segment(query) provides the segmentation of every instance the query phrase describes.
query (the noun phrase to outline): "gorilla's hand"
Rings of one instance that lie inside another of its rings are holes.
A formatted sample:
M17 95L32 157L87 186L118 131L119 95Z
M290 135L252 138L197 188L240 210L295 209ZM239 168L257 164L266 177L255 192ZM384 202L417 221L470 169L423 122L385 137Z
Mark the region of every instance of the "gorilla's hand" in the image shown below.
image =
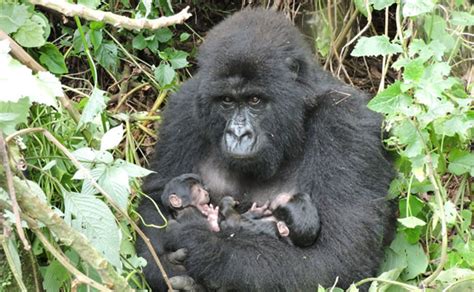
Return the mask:
M174 252L167 254L168 261L172 264L177 265L182 265L186 258L188 250L184 248L180 248L182 249L179 249Z

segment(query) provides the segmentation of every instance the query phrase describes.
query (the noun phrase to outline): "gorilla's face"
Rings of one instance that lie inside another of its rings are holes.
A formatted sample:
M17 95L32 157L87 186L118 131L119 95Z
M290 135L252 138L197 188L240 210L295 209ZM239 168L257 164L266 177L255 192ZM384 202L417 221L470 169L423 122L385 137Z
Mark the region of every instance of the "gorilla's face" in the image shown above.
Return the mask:
M200 88L200 115L205 122L206 132L211 134L209 138L214 151L217 151L230 168L236 170L240 173L262 177L271 177L279 168L287 157L287 153L298 153L304 143L304 131L303 127L305 107L302 97L295 96L291 89L291 84L282 80L278 81L257 74L262 70L249 70L250 74L227 74L209 79ZM270 80L278 83L268 84Z

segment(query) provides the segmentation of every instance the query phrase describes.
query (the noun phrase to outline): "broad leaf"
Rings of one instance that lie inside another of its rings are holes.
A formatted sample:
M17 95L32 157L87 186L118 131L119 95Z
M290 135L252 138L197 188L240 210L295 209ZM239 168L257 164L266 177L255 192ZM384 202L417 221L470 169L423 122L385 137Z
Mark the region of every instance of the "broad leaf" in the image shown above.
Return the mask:
M155 77L161 86L164 87L172 83L176 75L176 73L173 68L169 65L164 63L162 63L155 69L154 73Z
M404 3L402 11L404 17L416 16L425 13L432 11L435 6L435 4L433 0L404 0L403 3Z
M455 149L449 154L449 163L448 168L450 172L456 175L461 175L467 173L474 177L474 153L463 151Z
M78 0L77 3L93 9L96 9L100 4L101 0Z
M120 125L111 129L105 133L101 139L101 143L100 150L104 151L107 150L113 149L118 146L122 139L123 139L124 131L122 124L120 124Z
M91 122L106 109L106 101L105 92L97 88L94 88L92 93L82 113L81 119L80 119L78 127L80 128L87 123Z
M71 225L85 235L96 249L103 253L104 257L112 264L116 267L120 269L121 265L119 250L120 250L121 233L115 221L115 217L107 205L102 201L93 196L84 195L78 193L64 192L65 212L65 217L71 219Z
M403 51L401 46L397 44L392 44L387 36L383 35L368 37L361 37L358 41L354 49L351 53L351 55L356 57L367 56L383 56L391 54L401 53Z
M466 26L470 26L474 25L474 15L470 13L467 12L453 11L452 12L451 24L456 25Z
M53 73L58 74L64 74L68 72L63 56L58 49L54 44L49 43L40 48L40 62L47 67L47 69Z
M422 226L426 225L426 222L416 217L411 216L409 217L397 219L401 224L408 228L414 228L418 226Z
M1 30L8 34L15 32L23 25L24 25L29 15L28 9L26 5L20 4L22 5L16 4L10 4L2 3L0 6L0 30Z
M13 37L21 46L29 48L30 47L39 47L45 44L46 40L44 36L45 32L43 27L41 24L30 19L28 19L18 30L13 36Z

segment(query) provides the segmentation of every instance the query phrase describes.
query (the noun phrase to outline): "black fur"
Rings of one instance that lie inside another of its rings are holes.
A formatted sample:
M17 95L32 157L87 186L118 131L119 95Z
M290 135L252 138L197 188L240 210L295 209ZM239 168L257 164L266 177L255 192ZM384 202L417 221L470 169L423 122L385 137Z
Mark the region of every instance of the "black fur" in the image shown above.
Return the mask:
M381 118L366 108L367 95L336 80L313 63L311 52L296 29L281 15L270 11L249 9L234 15L212 29L200 50L198 73L184 84L179 92L170 98L164 112L152 168L157 172L146 179L143 189L158 202L163 186L172 178L186 172L198 173L209 190L214 204L226 195L232 195L244 206L256 201L263 202L274 197L280 192L293 193L299 191L309 193L319 211L321 226L319 237L312 247L302 249L268 237L242 233L232 237L224 232L212 233L203 222L180 224L169 232L176 239L170 244L175 248L188 248L188 256L185 262L187 273L197 281L209 287L220 287L242 291L315 291L317 285L330 286L339 277L338 287L346 287L355 281L375 274L383 255L383 245L393 233L393 210L385 197L393 173L391 164L386 158L380 142ZM261 131L266 133L265 151L252 161L234 160L222 154L220 140L226 126L215 100L233 90L255 94L268 98L265 109L258 117ZM161 276L142 241L137 242L137 251L149 262L144 272L150 285L158 291L162 282ZM143 200L138 210L147 223L161 224L160 217L150 202ZM163 254L163 231L143 227L159 253ZM165 267L171 276L184 273L167 264L164 256Z

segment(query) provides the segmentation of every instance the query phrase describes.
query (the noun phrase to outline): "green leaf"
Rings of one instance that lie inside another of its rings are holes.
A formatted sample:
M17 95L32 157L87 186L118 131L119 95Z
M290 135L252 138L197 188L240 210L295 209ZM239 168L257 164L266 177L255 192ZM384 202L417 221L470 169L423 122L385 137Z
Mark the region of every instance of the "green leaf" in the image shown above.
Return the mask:
M416 216L420 213L424 206L424 202L415 196L410 196L408 201L408 198L404 198L399 201L399 207L400 217L402 218L412 216ZM408 207L408 212L410 213L407 213L407 203L409 204ZM413 192L413 186L411 192L412 194ZM431 184L428 185L431 187Z
M453 224L456 222L457 214L458 216L457 210L455 204L448 200L444 205L444 210L446 221L447 223L452 225Z
M21 46L29 48L30 47L39 47L45 44L46 41L44 37L45 32L42 25L29 19L18 29L18 31L12 36Z
M389 247L387 247L385 251L385 255L384 260L380 268L380 271L383 272L389 271L393 269L397 269L399 268L403 269L407 267L407 259L405 254L399 254L393 250Z
M404 107L408 107L412 102L411 98L407 95L401 92L400 87L400 81L396 81L396 82L388 87L384 90L377 94L368 104L369 109L378 112L388 114L394 114L398 112L400 108Z
M422 59L415 59L406 65L404 70L403 75L405 82L411 81L412 82L420 80L424 73L424 67L423 63L424 63Z
M119 251L120 249L121 233L115 221L115 217L107 205L102 201L93 196L70 192L64 192L65 215L66 221L70 222L73 228L77 229L86 236L94 247L103 254L106 259L113 265L120 270L121 264Z
M188 40L191 35L189 33L183 32L185 33L181 33L180 36L180 41L182 42L186 42L184 41Z
M169 61L174 70L179 69L186 67L189 64L186 58L189 56L188 53L187 53L183 51L175 51L169 55Z
M138 50L142 50L147 47L147 42L142 34L140 34L134 37L132 42L133 48Z
M117 46L113 43L103 43L99 48L96 56L97 60L99 63L101 65L105 68L113 72L117 72L118 60L118 50Z
M392 4L396 2L395 0L370 0L371 3L373 3L373 6L375 10L381 10L392 5Z
M47 44L40 48L40 62L47 67L47 69L53 73L58 74L64 74L69 73L64 60L64 56L63 56L55 45L51 43L47 43Z
M453 116L448 116L445 118L436 120L433 124L434 128L436 134L448 136L452 137L457 134L463 139L467 138L470 129L474 128L474 121L466 116L464 115L455 115Z
M28 9L26 5L20 4L22 5L16 4L8 4L2 3L4 4L0 4L0 30L4 31L5 33L10 34L17 31L22 25L24 25L29 15Z
M358 11L366 17L368 16L368 11L372 12L372 9L370 1L368 1L367 5L368 5L367 9L365 5L365 0L354 0L355 7L356 7Z
M408 228L414 228L418 226L422 226L426 225L426 222L416 217L410 216L411 217L401 218L397 219L402 225Z
M397 280L400 275L401 271L402 273L403 268L397 268L383 273L377 277L378 279L387 280ZM392 285L387 283L381 282L373 281L369 289L369 292L385 292Z
M101 1L102 0L78 0L77 3L93 9L95 9L100 5Z
M7 135L12 133L16 131L16 126L21 123L26 123L29 115L29 111L30 103L29 99L26 97L21 99L17 102L0 102L0 127L4 133Z
M176 75L176 73L173 68L169 65L165 63L161 63L154 71L154 75L161 87L164 87L172 83Z
M452 15L451 22L452 25L471 26L474 25L474 15L470 13L466 12L456 11L452 11Z
M466 152L468 151L463 151L458 149L454 149L449 155L448 159L449 161L448 170L452 173L456 175L461 175L467 173L474 177L474 153Z
M117 159L114 164L115 165L123 169L127 172L128 176L132 178L137 177L143 177L148 175L154 172L131 163L125 161L120 159Z
M107 167L103 175L99 178L98 183L116 203L122 210L126 210L128 205L128 198L130 194L131 190L129 184L129 177L127 172L123 168L119 166L114 165L110 167Z
M118 146L122 139L123 139L124 131L122 124L120 124L120 125L111 129L105 133L101 139L101 143L100 150L103 151L113 149Z
M164 28L159 29L155 32L155 36L159 42L164 43L168 42L172 37L173 35L172 31L168 28L166 27Z
M420 274L425 272L428 265L428 259L424 252L424 251L420 243L414 244L408 243L403 234L398 233L395 239L392 243L390 247L392 250L399 254L406 256L407 261L407 265L406 269L402 272L401 277L404 281L409 280L414 278Z
M435 3L431 0L405 0L404 3L402 11L404 17L416 16L424 13L431 12L435 6Z
M94 88L92 93L82 113L78 126L80 129L84 125L93 121L95 117L99 115L105 110L106 106L106 101L105 92L97 88Z
M424 141L428 141L428 133L424 130L418 130L415 126L411 120L405 120L395 127L393 131L395 135L399 138L399 142L404 145L406 145L406 149L404 150L404 154L408 157L412 158L417 156L423 153L424 145Z
M400 53L404 51L401 46L397 44L392 44L387 36L383 35L379 36L367 37L361 37L358 41L354 49L351 53L351 55L356 57L367 56L383 56L391 54Z
M69 279L69 274L66 268L63 267L57 260L53 260L47 267L44 274L43 279L43 289L46 291L61 291L61 288L65 282Z

